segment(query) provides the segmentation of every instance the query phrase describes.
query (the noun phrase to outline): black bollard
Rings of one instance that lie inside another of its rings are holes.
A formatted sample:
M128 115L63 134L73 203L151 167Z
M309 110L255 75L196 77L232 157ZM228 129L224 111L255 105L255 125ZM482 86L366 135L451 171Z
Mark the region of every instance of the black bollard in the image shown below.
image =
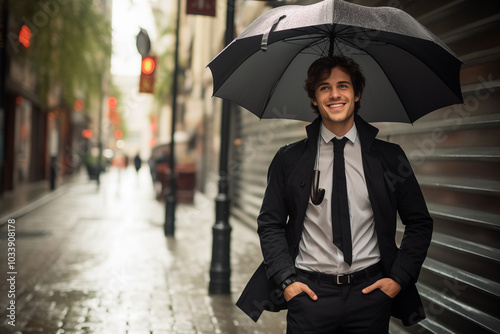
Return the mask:
M230 240L231 228L229 224L229 199L227 198L227 194L222 193L217 196L216 201L216 221L212 228L213 235L212 258L210 273L209 293L214 294L230 294L230 277L231 273L230 264Z

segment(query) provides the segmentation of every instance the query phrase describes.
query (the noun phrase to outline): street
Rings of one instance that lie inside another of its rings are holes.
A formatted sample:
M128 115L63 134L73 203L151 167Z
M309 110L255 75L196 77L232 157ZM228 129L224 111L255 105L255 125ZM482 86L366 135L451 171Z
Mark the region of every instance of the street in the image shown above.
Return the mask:
M74 181L64 186L63 195L18 218L13 218L0 227L1 274L0 293L1 314L0 333L126 333L130 334L193 333L285 333L285 313L265 313L256 324L234 305L245 284L262 259L256 231L238 221L231 220L231 295L209 295L208 291L212 241L212 226L214 222L213 200L197 193L194 204L177 204L175 237L165 237L163 232L164 204L156 200L148 168L144 164L138 173L131 167L124 169L113 168L101 177L101 185L88 181L85 175L76 175Z

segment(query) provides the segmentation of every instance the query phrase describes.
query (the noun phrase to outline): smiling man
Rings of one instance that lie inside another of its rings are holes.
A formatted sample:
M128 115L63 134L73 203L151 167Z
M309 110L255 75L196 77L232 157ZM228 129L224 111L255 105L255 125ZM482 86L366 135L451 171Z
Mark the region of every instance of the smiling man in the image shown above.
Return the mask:
M326 57L317 60L310 66L305 87L318 118L307 127L308 138L281 148L273 159L268 171L268 183L258 219L258 229L264 261L245 289L237 305L256 321L263 309L275 311L288 307L287 334L304 333L328 334L335 333L388 333L390 314L402 320L405 325L412 325L426 317L415 284L430 243L432 232L432 222L419 186L402 149L397 145L375 139L378 130L364 121L358 116L365 80L358 64L348 57ZM405 226L403 241L399 247L395 241L397 213ZM310 186L316 159L321 177L318 189ZM323 201L313 203L310 194L320 190L324 191Z
M338 66L331 69L330 75L322 79L316 84L312 83L308 90L312 104L321 116L323 125L329 130L339 136L343 136L353 127L354 121L354 115L356 103L359 102L361 93L360 91L355 92L350 75L340 67ZM321 76L326 76L323 72Z

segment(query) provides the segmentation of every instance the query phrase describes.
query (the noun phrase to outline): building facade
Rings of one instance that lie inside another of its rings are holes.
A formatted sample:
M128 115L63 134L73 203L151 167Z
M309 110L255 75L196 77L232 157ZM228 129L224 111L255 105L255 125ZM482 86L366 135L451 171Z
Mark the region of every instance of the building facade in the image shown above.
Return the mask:
M50 68L40 68L40 64L34 64L32 59L41 58L40 45L45 48L43 55L48 54L49 43L44 43L41 39L52 36L51 42L58 41L48 65L54 58L66 57L67 50L61 48L65 46L66 30L61 19L70 4L61 0L41 1L29 6L21 1L4 0L0 6L1 32L0 56L0 195L15 192L26 185L39 184L41 188L49 186L53 189L56 185L58 178L72 173L79 168L88 152L90 144L82 136L82 131L95 123L94 134L99 127L97 118L105 98L91 101L85 89L79 91L80 86L67 89L60 84L51 82L50 76L54 69ZM99 0L92 3L94 7L88 10L103 14L99 18L111 19L111 1ZM102 72L96 85L105 91L109 75ZM65 96L65 91L72 90L78 98L68 100ZM54 26L59 26L58 34L49 29ZM67 75L76 68L68 68L66 73L60 76ZM109 63L109 59L102 59L103 63ZM107 36L100 36L101 40L106 40Z

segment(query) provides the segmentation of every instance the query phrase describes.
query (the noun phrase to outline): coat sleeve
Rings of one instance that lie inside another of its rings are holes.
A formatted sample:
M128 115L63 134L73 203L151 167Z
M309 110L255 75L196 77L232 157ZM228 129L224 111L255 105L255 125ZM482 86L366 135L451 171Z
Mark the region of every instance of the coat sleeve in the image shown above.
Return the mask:
M275 284L279 284L291 275L295 274L295 268L289 250L285 231L288 218L288 211L286 197L286 168L283 155L284 147L278 151L271 163L268 171L267 186L258 218L258 232L267 276L273 280Z
M396 145L397 151L396 160L392 162L392 170L394 174L392 182L396 196L398 213L404 227L404 232L400 246L391 268L390 276L403 286L405 286L410 282L416 282L421 268L426 256L432 237L433 221L428 211L423 194L408 160L402 149Z

